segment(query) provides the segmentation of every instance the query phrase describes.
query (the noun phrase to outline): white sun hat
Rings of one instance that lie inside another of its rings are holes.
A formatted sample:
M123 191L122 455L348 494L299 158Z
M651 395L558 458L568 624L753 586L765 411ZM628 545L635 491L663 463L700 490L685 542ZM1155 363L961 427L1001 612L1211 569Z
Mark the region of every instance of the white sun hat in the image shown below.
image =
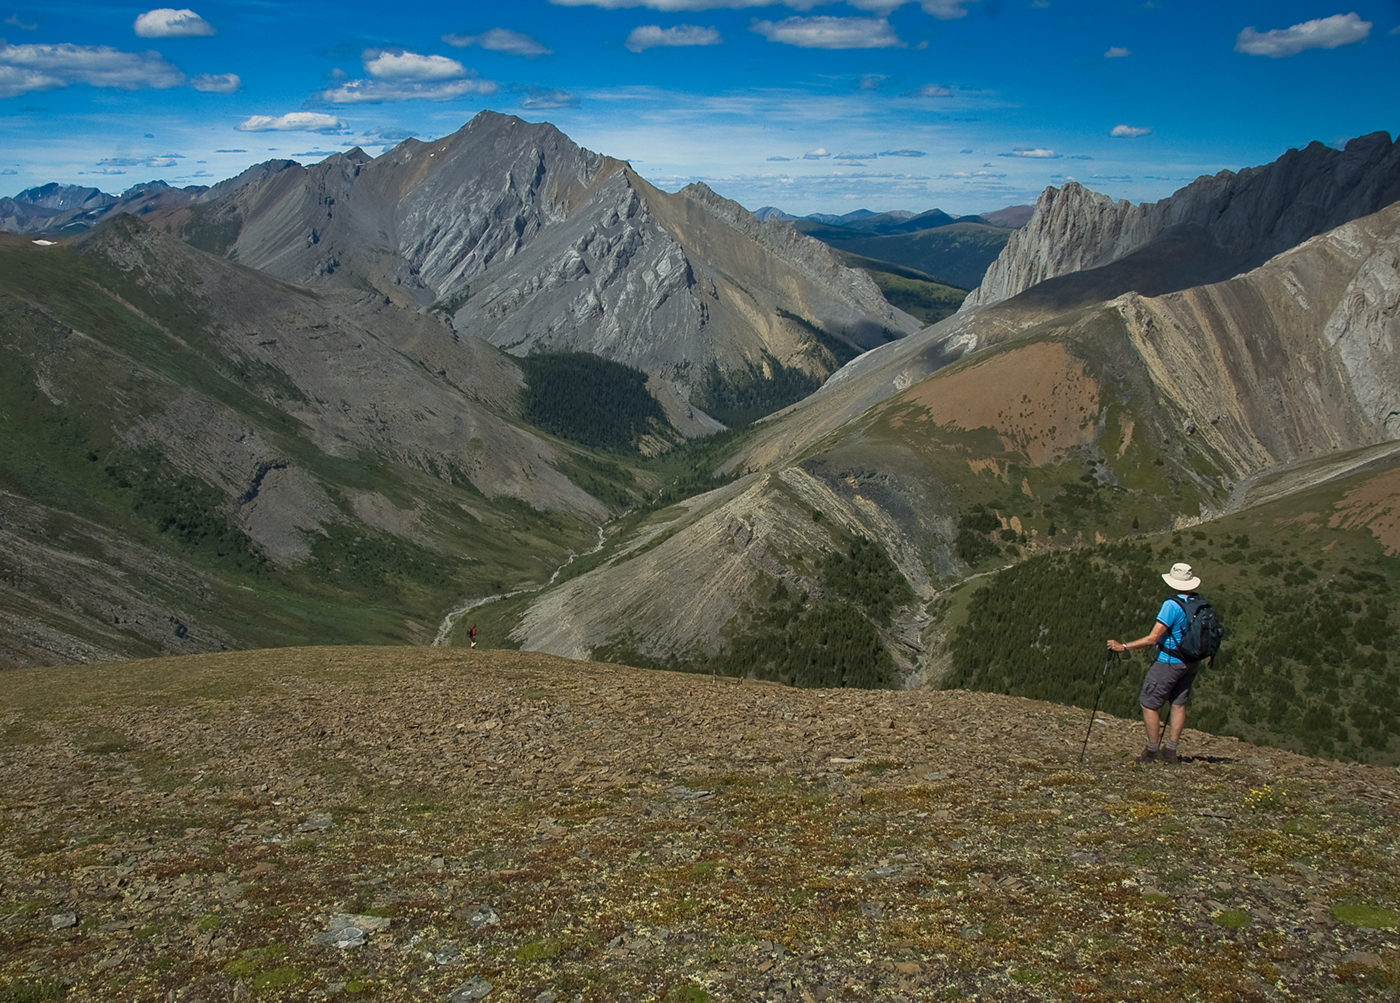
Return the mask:
M1160 577L1174 590L1184 592L1196 590L1200 585L1202 581L1194 575L1192 567L1188 564L1183 562L1178 562L1172 566L1171 570Z

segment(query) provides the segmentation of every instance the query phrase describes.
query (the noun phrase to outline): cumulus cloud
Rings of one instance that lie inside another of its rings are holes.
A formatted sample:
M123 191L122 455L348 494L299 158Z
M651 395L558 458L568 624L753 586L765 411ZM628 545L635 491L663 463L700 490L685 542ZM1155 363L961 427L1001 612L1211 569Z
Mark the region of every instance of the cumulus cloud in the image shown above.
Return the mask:
M238 131L253 132L280 131L299 131L324 133L338 131L345 128L345 123L334 115L314 112L295 112L276 117L259 115L250 117L237 125Z
M825 148L818 148L804 154L802 159L811 160L825 159L831 156Z
M362 58L366 72L378 79L384 80L437 81L458 79L468 74L462 63L447 57L421 54L405 51L372 50L364 51Z
M10 45L0 41L0 98L63 87L76 83L123 90L162 89L179 86L185 82L185 75L156 52L133 53L121 51L108 46L84 46L69 43Z
M843 152L836 155L835 159L844 161L874 159L879 155L874 152Z
M478 35L472 35L463 33L444 35L441 39L448 44L461 49L476 45L484 49L531 58L553 54L553 50L549 49L529 35L504 28L492 28Z
M1124 124L1118 124L1110 132L1110 136L1120 138L1135 138L1151 134L1152 129L1147 127L1137 127Z
M531 87L520 104L521 108L533 110L569 108L578 107L579 103L578 98L566 91L559 89L535 88Z
M626 48L637 54L652 47L674 47L707 46L721 44L723 40L716 28L691 25L681 25L663 30L659 25L643 25L633 29L624 43Z
M414 100L446 101L467 95L490 95L500 88L495 82L480 80L459 61L442 56L426 55L400 50L367 49L362 54L363 64L371 79L354 79L317 93L316 100L333 105L386 103Z
M210 93L229 94L234 93L241 89L241 79L237 74L227 73L225 74L201 74L191 79L190 84L195 90Z
M1037 159L1058 159L1061 155L1053 150L1042 148L1017 148L1009 152L997 154L998 156Z
M1115 46L1109 48L1104 54L1104 58L1124 58L1131 55L1131 50L1124 47Z
M191 37L211 36L216 33L214 28L193 10L185 9L160 8L147 11L136 18L132 28L138 36L148 38Z
M907 96L925 98L941 98L953 96L951 89L945 86L933 84L926 84L913 91L909 92Z
M1283 29L1275 29L1261 33L1250 27L1243 29L1237 37L1234 51L1247 54L1279 58L1295 55L1308 49L1319 48L1331 49L1365 40L1369 35L1373 22L1364 21L1354 12L1305 22Z
M769 40L799 47L834 50L845 49L899 48L906 47L884 19L815 16L811 17L790 17L778 22L755 20L750 24L750 30L763 36Z
M908 149L903 150L883 151L877 154L877 156L884 157L896 157L917 158L927 156L924 151Z

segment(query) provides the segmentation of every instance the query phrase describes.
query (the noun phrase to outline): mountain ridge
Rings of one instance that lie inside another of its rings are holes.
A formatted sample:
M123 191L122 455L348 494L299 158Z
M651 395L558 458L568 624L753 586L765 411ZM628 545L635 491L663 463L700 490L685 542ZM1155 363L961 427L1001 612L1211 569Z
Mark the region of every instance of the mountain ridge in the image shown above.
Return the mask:
M1136 205L1094 193L1075 182L1044 190L1027 225L1015 231L979 286L963 303L966 310L1008 299L1049 279L1103 268L1106 282L1093 287L1092 299L1107 299L1131 290L1154 295L1231 278L1312 237L1359 217L1373 214L1400 199L1400 143L1392 143L1389 133L1378 132L1351 139L1340 152L1316 141L1302 150L1292 149L1269 165L1202 177L1157 203ZM1149 267L1132 275L1115 276L1111 265L1133 254L1149 256ZM1175 240L1177 245L1160 249L1161 256L1177 265L1165 281L1153 275L1153 246ZM1153 284L1136 289L1132 281L1140 275Z

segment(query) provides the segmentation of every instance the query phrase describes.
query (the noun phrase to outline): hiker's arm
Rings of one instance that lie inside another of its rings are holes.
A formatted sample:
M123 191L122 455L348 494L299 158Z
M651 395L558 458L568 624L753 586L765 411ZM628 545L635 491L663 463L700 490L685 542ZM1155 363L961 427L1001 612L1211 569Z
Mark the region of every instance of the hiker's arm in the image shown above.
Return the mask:
M1148 635L1134 641L1124 643L1111 639L1107 643L1108 649L1117 652L1128 651L1132 649L1156 646L1158 642L1167 630L1167 626L1158 620Z

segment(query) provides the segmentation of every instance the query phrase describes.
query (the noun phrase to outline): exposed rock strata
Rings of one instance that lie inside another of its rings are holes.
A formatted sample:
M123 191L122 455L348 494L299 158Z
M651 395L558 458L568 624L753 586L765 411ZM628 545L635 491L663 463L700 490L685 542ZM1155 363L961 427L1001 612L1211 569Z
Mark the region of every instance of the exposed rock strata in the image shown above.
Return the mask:
M1400 144L1393 144L1388 133L1379 132L1351 140L1341 152L1315 142L1302 150L1291 150L1270 165L1203 177L1158 203L1136 205L1087 190L1076 183L1044 190L1028 224L1014 234L979 286L964 302L964 311L1008 299L1048 279L1105 266L1160 244L1150 261L1101 277L1108 284L1094 290L1100 300L1132 290L1153 295L1222 280L1253 268L1309 238L1378 211L1400 199Z

